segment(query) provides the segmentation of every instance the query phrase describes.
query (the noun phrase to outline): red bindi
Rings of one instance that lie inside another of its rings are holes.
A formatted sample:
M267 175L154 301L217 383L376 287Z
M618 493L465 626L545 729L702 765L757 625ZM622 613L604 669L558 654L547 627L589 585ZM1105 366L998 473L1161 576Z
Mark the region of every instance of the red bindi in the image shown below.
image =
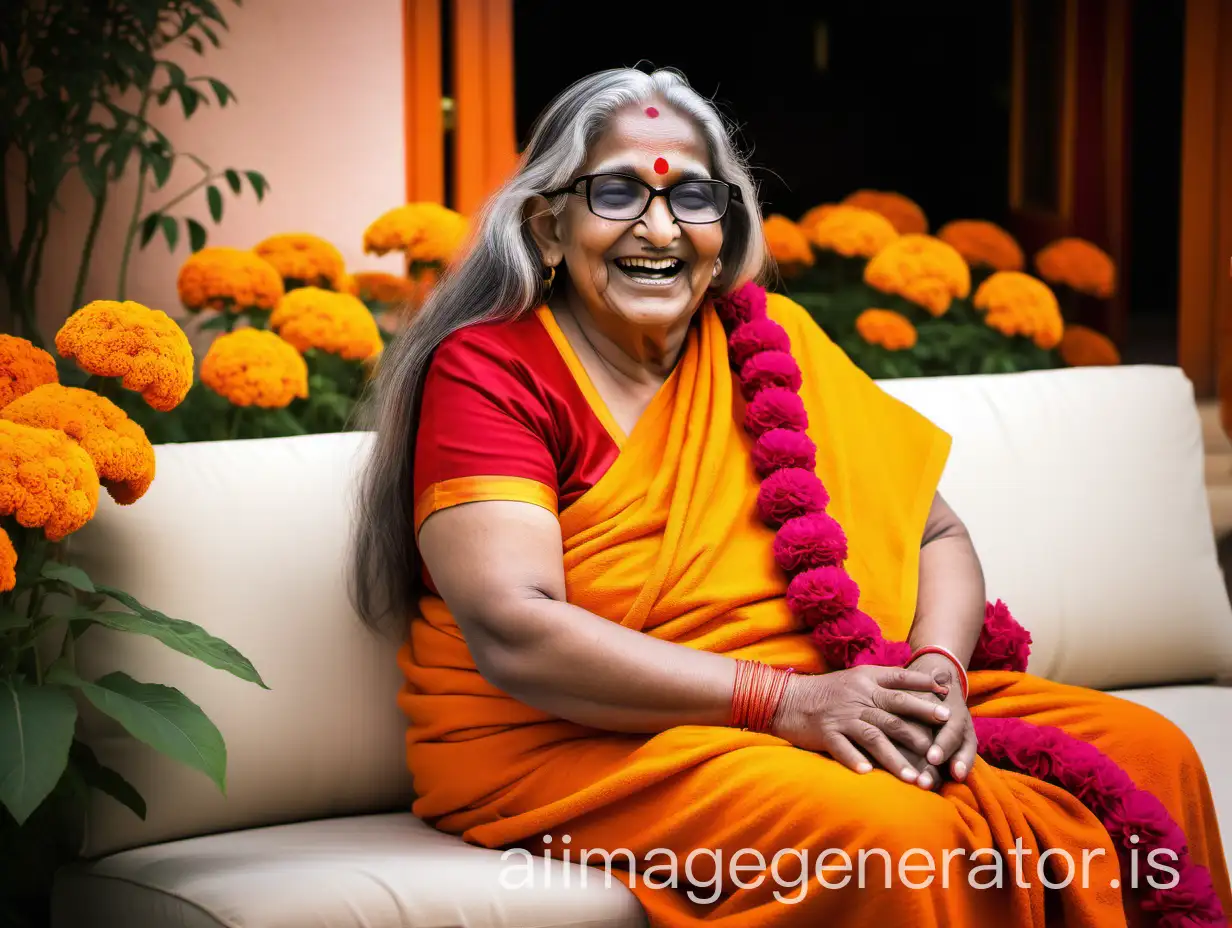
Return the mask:
M648 106L645 110L646 115L650 118L655 118L659 116L659 111L656 107L652 106Z
M659 156L653 164L653 168L656 174L663 175L667 174L669 170L669 165L665 158Z

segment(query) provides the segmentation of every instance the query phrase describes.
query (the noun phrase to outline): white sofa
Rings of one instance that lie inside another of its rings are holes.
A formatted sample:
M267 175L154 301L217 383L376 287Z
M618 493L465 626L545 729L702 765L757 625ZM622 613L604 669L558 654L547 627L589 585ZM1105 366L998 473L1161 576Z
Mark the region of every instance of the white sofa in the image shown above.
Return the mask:
M145 499L125 510L104 500L97 518L74 540L74 555L88 571L173 616L194 620L237 646L252 659L271 688L266 692L141 639L93 631L80 668L87 675L123 668L138 679L176 685L210 714L227 738L228 795L220 795L205 777L153 754L97 715L86 716L83 730L103 762L122 771L149 800L144 823L106 796L93 803L86 862L59 874L53 903L55 928L387 928L617 926L645 924L635 900L622 885L537 880L537 889L503 889L501 856L438 833L409 814L412 784L404 767L403 720L395 706L394 644L361 629L344 596L343 569L353 476L368 447L368 435L338 435L159 447L158 477ZM1176 720L1194 741L1209 771L1227 840L1232 840L1232 751L1223 729L1232 712L1232 690L1214 682L1232 668L1232 614L1216 559L1204 485L1201 431L1190 384L1175 368L1131 367L886 383L886 387L951 432L956 440L941 490L968 523L984 562L990 595L1003 598L1035 636L1031 671L1054 679L1115 690Z

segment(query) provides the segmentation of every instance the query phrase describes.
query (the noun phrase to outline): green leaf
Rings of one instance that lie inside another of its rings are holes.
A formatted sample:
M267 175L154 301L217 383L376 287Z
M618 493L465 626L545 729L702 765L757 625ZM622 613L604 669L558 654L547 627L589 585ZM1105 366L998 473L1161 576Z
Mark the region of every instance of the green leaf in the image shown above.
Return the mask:
M86 573L78 567L49 560L42 565L41 577L45 579L64 582L74 589L88 593L93 593L97 590Z
M268 183L262 174L256 171L249 170L244 172L260 203L269 188Z
M112 611L83 611L70 615L70 620L76 615L117 631L146 635L155 639L174 650L194 658L214 668L226 671L242 679L268 689L249 660L227 642L211 635L198 625L185 620L175 619L141 605L136 599L120 591L101 586L101 590L135 611L131 613Z
M207 775L225 793L226 747L220 732L200 708L176 688L161 685L140 683L122 672L113 672L92 683L81 679L65 667L52 667L46 678L55 683L76 688L100 711L117 721L129 734L158 751Z
M161 65L167 70L170 85L178 88L186 84L187 80L187 76L184 70L179 65L167 60L161 60L157 63Z
M0 799L18 824L24 823L56 785L65 769L77 717L77 707L70 694L57 687L46 685L37 686L10 677L0 681Z
M237 194L241 193L242 187L242 181L239 173L234 169L227 169L224 173L225 178L233 193Z
M173 217L165 215L161 217L160 223L170 251L174 252L178 241L179 230L177 220Z
M196 89L187 84L176 87L176 91L180 98L184 114L186 118L191 118L204 98Z
M207 189L207 201L211 217L215 223L220 222L223 212L223 202L221 194L217 187L210 185Z
M220 41L216 33L209 27L202 23L200 29L215 48L220 48Z
M229 313L221 312L206 321L199 327L199 331L209 331L226 329L232 322Z
M96 147L92 145L87 147L83 147L80 154L79 170L84 184L92 197L97 200L104 194L106 183L106 178L103 165L97 161L98 151Z
M281 435L303 435L308 434L307 430L290 411L284 408L266 411L264 415L265 420L273 429L272 434Z
M16 610L5 608L0 608L0 633L15 629L28 627L31 623L29 617L23 613Z
M200 39L193 35L189 35L186 39L190 46L196 54L200 55L204 53L204 45Z
M71 746L70 759L77 769L87 785L107 794L130 809L142 820L146 819L147 809L146 804L140 793L119 773L101 764L91 748L80 740L75 740Z
M153 147L146 147L142 148L142 158L144 162L153 172L156 185L159 189L164 186L169 178L172 166L172 160L163 152Z
M235 99L235 94L225 83L215 78L208 78L207 80L217 99L220 107L225 107L227 103ZM235 191L238 192L238 186Z
M207 239L206 229L201 223L194 219L190 218L185 219L188 230L190 245L193 254L205 247Z
M143 249L152 238L159 226L160 214L156 212L150 214L143 220L141 232L140 244Z

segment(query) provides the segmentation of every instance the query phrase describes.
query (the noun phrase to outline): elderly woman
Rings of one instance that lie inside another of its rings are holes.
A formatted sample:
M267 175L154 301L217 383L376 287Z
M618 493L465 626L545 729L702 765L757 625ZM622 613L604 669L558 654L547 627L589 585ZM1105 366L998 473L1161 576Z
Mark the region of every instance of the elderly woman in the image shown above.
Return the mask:
M413 615L400 657L418 816L489 848L571 849L573 861L611 852L655 925L1123 925L1142 909L1165 925L1225 924L1219 906L1232 904L1208 783L1191 745L1175 727L1150 711L1101 693L1051 683L1013 670L1024 640L1003 607L986 607L981 567L961 519L935 491L950 444L947 435L864 377L797 306L752 284L766 264L756 190L719 114L674 71L597 73L568 88L542 115L516 172L477 218L474 242L380 365L377 444L367 473L354 569L356 603L367 620Z

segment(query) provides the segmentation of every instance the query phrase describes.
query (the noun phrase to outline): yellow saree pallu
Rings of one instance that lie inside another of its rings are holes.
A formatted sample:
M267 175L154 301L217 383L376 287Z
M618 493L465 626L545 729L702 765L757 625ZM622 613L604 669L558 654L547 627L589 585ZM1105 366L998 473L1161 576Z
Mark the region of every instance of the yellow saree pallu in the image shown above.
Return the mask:
M651 736L613 734L554 719L503 694L482 679L444 602L427 596L398 657L408 682L399 702L409 718L408 759L418 797L413 811L437 827L487 847L523 846L541 855L547 836L568 837L573 861L593 850L635 861L627 880L656 925L1033 925L1113 926L1140 919L1108 832L1079 800L1058 786L977 760L967 780L929 793L879 770L863 776L774 736L720 727L684 726ZM813 673L827 671L812 640L784 601L787 579L771 555L775 532L757 516L759 479L750 462L751 441L740 425L745 405L731 372L726 331L709 305L689 335L681 360L599 481L560 515L568 600L598 616L682 645ZM904 640L914 618L921 537L949 447L949 436L869 381L798 307L771 295L768 314L785 328L804 376L801 391L817 453L817 473L832 498L827 511L846 529L848 570L861 589L860 606L891 640ZM1184 734L1150 711L1111 696L1011 672L973 672L969 704L975 718L1019 719L1057 728L1099 748L1160 800L1185 833L1194 863L1208 867L1227 912L1232 901L1209 789L1200 763ZM669 852L679 861L674 888L651 886L642 876ZM1075 860L1073 873L1054 850L1043 873L1057 889L1046 888L1036 862L1052 848ZM1000 852L1000 870L988 870L981 848ZM842 854L852 863L843 884Z

